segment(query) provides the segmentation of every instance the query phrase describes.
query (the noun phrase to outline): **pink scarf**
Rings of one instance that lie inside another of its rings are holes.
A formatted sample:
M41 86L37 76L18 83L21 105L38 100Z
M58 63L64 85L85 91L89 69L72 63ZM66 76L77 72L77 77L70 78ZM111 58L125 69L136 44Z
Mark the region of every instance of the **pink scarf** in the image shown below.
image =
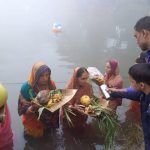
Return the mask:
M109 74L107 73L106 72L104 76L106 81L109 80L110 77L113 76L117 76L119 73L119 66L118 68L119 64L118 61L116 59L112 59L107 62L109 63L111 68L111 72Z

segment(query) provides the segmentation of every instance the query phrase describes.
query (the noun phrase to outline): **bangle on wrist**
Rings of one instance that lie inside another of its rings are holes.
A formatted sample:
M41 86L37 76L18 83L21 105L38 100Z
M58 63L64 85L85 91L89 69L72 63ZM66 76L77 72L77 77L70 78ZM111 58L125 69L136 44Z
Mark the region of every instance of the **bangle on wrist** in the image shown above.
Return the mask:
M36 111L32 110L32 109L31 105L28 109L29 112L34 113Z

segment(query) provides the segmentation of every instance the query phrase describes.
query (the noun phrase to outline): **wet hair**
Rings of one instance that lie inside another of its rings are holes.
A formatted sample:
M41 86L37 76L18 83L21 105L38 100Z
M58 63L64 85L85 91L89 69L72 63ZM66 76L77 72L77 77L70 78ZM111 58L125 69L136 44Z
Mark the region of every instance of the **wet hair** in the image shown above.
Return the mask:
M146 63L146 59L147 55L146 52L141 52L139 57L137 58L136 58L135 62L138 63Z
M87 69L84 67L80 67L77 71L76 77L78 78L81 77L84 72L87 72L88 73Z
M143 17L137 21L137 22L134 27L135 30L139 32L143 30L144 29L150 31L150 16L146 16L144 17Z
M142 63L138 64L136 64L130 67L128 72L129 74L137 83L142 82L143 82L149 85L150 87L150 64Z

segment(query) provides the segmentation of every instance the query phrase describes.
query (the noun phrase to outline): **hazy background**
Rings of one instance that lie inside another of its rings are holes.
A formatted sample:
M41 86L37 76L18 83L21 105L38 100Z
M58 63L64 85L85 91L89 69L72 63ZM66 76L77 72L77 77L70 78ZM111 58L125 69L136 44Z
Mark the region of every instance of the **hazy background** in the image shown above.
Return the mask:
M63 88L71 76L73 69L77 66L95 66L104 73L104 66L107 60L114 58L118 59L120 63L120 70L126 85L128 85L127 74L128 69L134 62L140 51L133 36L133 28L137 20L142 17L150 14L150 0L71 0L0 0L0 81L5 85L9 93L8 105L9 104L12 117L12 126L14 133L14 150L20 150L24 149L25 141L23 137L23 127L17 113L17 106L19 91L22 83L26 81L34 63L40 60L44 61L52 70L52 77L56 83L58 88ZM53 23L57 22L62 24L62 32L58 34L52 32ZM97 143L92 148L99 150L101 145ZM83 149L88 148L87 144L81 146ZM56 149L66 149L57 147Z

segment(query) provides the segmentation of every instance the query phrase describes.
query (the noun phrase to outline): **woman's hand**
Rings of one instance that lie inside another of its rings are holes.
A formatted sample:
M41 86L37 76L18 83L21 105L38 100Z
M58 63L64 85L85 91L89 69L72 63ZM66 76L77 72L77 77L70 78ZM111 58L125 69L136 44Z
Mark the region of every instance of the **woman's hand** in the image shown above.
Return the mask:
M69 104L71 105L68 105L69 108L73 108L73 105Z
M29 106L26 112L28 114L33 114L37 112L40 107L41 106L39 106L36 104L31 103L31 104L30 108Z
M31 102L31 104L32 110L37 111L39 111L37 110L41 107L33 102Z

